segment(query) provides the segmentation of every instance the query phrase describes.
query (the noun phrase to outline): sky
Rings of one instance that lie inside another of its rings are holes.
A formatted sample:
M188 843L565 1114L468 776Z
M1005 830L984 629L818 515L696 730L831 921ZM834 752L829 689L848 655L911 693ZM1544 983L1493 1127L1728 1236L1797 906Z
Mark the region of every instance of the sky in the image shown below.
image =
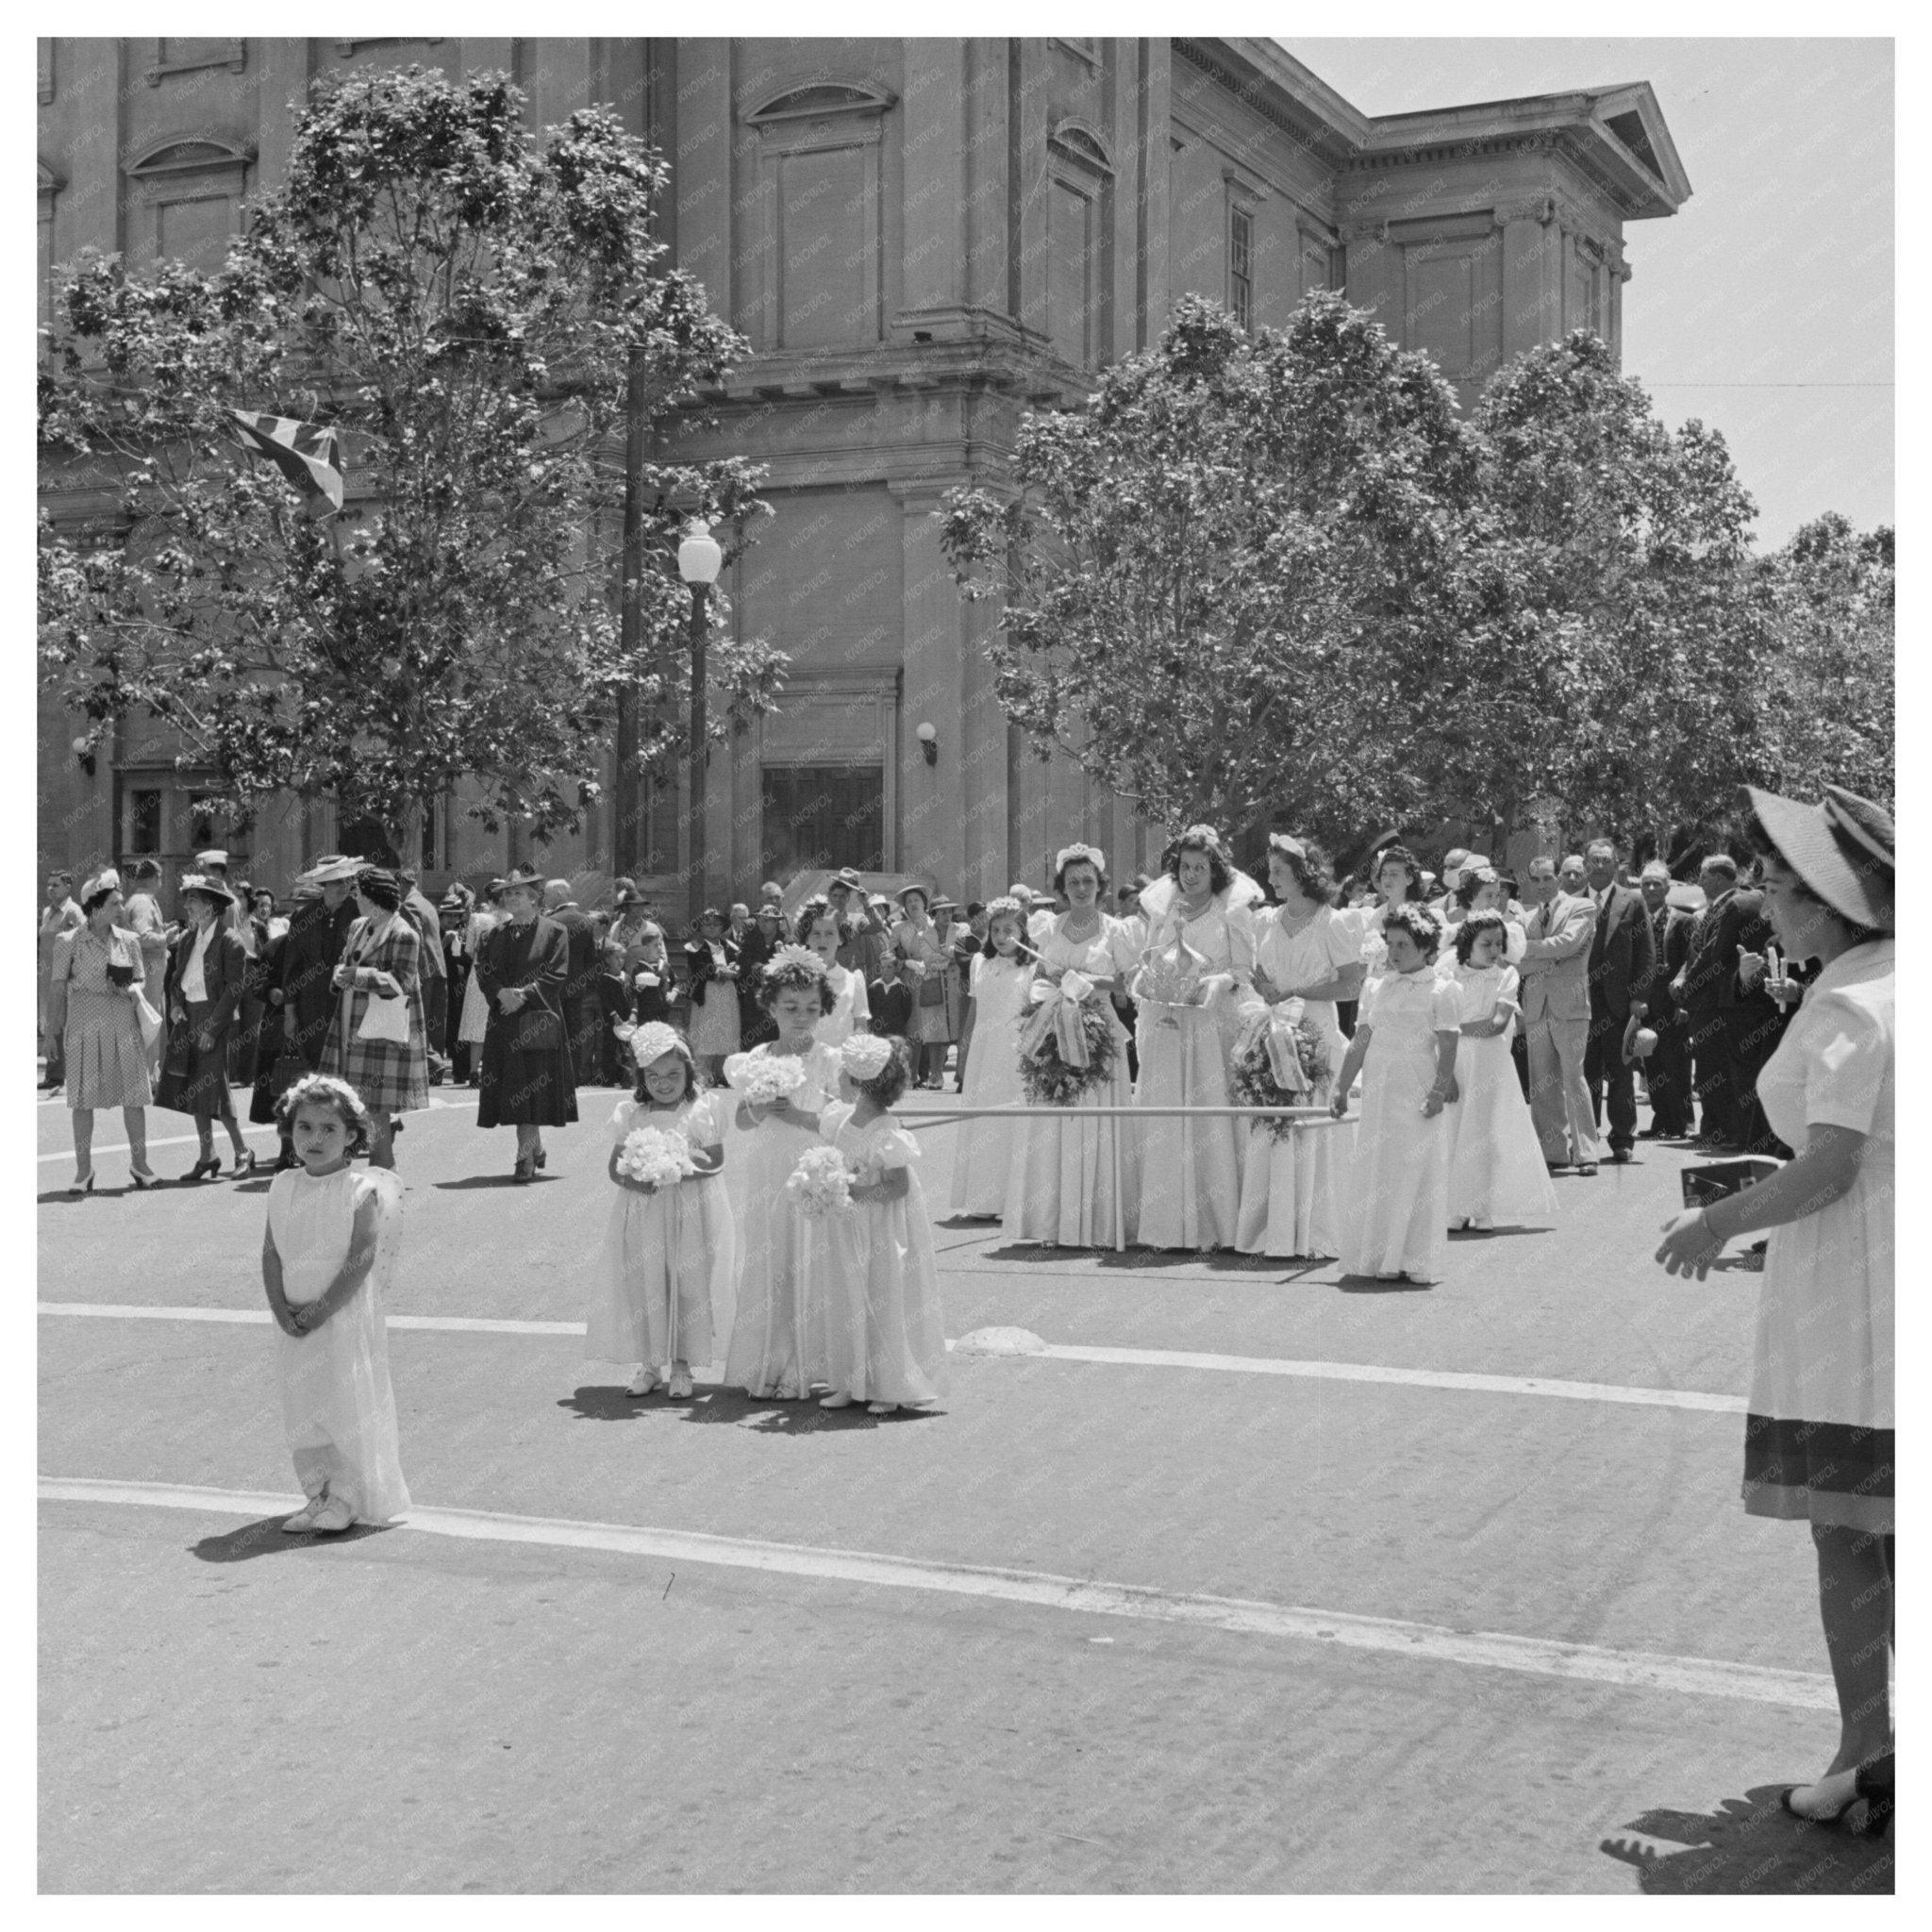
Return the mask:
M1624 241L1633 277L1624 286L1624 371L1645 384L1659 418L1674 425L1694 417L1723 432L1740 479L1758 504L1758 545L1774 548L1811 517L1836 509L1861 529L1893 522L1894 142L1892 42L1881 39L1282 39L1280 43L1360 110L1378 114L1645 80L1655 92L1694 192L1674 216L1626 224Z

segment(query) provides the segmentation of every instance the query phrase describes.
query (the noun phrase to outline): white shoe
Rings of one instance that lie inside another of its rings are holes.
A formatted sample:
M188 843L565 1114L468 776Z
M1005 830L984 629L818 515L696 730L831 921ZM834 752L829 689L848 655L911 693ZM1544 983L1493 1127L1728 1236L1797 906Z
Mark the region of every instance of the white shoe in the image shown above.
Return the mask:
M647 1396L654 1389L656 1377L648 1367L641 1367L627 1385L625 1393L633 1397Z
M284 1533L294 1534L306 1533L313 1529L317 1518L325 1506L326 1496L316 1496L308 1500L302 1508L285 1520L280 1526Z
M311 1526L318 1533L339 1533L347 1529L355 1521L354 1510L348 1502L342 1498L329 1497L313 1520Z
M675 1371L667 1386L667 1394L673 1399L688 1399L694 1395L693 1380L689 1371Z
M895 1412L900 1405L887 1402L875 1402L868 1405L867 1411L869 1415L879 1416Z

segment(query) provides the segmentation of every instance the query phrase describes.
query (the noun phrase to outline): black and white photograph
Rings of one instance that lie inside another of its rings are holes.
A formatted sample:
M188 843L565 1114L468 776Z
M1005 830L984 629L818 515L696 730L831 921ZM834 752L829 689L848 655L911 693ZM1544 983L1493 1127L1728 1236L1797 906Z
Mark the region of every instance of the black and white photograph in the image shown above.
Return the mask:
M34 1824L38 1895L794 1901L1097 1900L1894 1895L1895 89L1890 17L1496 11L1314 22L1362 33L1157 36L1175 11L865 7L665 16L482 8L495 38L38 38L33 744L36 789ZM706 25L713 38L547 30Z

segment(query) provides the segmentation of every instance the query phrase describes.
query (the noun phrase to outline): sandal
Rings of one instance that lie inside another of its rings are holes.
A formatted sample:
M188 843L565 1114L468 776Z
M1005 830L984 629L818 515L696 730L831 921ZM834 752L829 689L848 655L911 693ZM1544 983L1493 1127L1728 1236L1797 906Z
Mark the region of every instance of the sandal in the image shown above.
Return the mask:
M626 1395L635 1398L641 1398L651 1393L657 1381L654 1374L649 1368L640 1368L626 1386Z
M345 1530L353 1524L355 1518L353 1508L345 1499L329 1497L325 1502L309 1525L316 1533L336 1534Z
M1807 1786L1783 1786L1778 1792L1780 1807L1789 1814L1803 1821L1827 1826L1849 1823L1848 1816L1854 1806L1863 1801L1869 1809L1859 1834L1884 1835L1890 1830L1894 1813L1895 1753L1890 1751L1868 1764L1860 1766L1854 1776L1852 1790L1836 1810L1827 1813L1801 1811L1791 1802L1796 1790L1814 1790L1824 1779Z

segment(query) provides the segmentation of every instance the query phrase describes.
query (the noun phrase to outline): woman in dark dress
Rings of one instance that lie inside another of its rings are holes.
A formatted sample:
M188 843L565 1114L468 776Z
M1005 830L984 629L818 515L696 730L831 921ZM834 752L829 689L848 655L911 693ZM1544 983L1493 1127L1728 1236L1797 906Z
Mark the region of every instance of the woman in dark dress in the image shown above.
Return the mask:
M571 1124L577 1120L575 1083L563 1015L563 990L569 975L568 939L562 927L538 913L543 880L521 867L506 877L503 904L508 917L487 935L475 963L475 976L490 1006L482 1052L478 1126L516 1125L518 1147L513 1178L526 1185L547 1159L540 1128Z
M232 894L213 876L191 874L181 880L181 903L190 924L174 946L163 988L168 1036L154 1104L193 1116L199 1143L198 1158L186 1179L197 1181L218 1175L222 1162L212 1150L212 1124L219 1117L230 1140L235 1174L242 1178L255 1173L256 1158L243 1141L227 1081L228 1040L244 990L247 955L226 916L234 903Z

